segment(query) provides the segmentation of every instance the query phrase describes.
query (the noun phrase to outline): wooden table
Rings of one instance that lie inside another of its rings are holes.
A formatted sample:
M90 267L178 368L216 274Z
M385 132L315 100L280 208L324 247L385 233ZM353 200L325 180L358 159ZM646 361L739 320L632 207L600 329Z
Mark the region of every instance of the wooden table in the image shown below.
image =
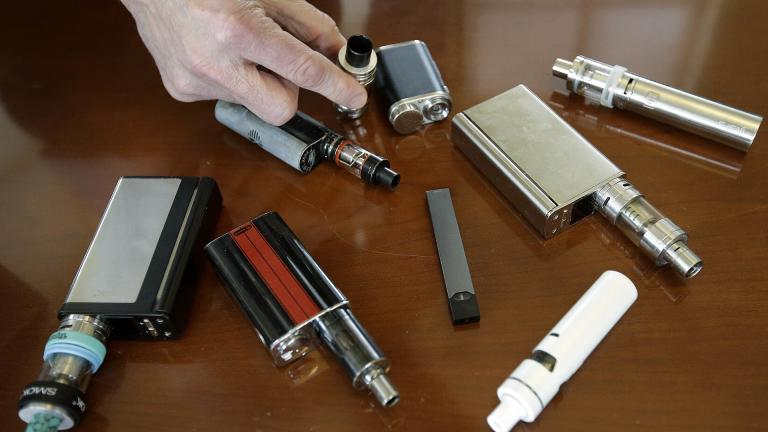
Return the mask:
M1 430L23 430L15 411L19 390L39 373L43 343L57 325L56 314L119 175L206 175L218 180L226 205L217 227L219 233L271 209L279 212L350 300L353 311L393 363L391 376L403 396L396 408L380 409L370 395L354 391L347 376L328 351L317 351L294 367L274 368L258 338L207 264L202 271L189 325L181 340L166 342L109 341L108 359L89 387L90 408L80 431L486 431L485 416L495 407L497 386L604 270L615 269L629 276L640 290L637 302L536 421L516 430L673 430L766 430L768 398L768 138L763 130L748 155L629 113L588 106L579 98L554 96L550 67L556 57L590 56L753 113L768 114L767 6L761 1L489 1L467 2L422 1L322 2L319 6L337 19L344 33L365 32L379 45L419 38L427 42L454 99L454 114L523 82L625 171L653 203L689 233L691 246L705 261L703 273L686 283L669 269L657 268L614 227L596 215L546 243L450 142L448 120L407 137L395 134L376 103L357 127L336 120L331 104L317 95L303 94L300 108L389 158L404 180L395 192L369 187L328 163L305 177L221 126L213 119L213 102L179 103L169 97L129 15L117 1L67 1L5 4L0 32L0 239L0 310ZM450 323L424 191L450 187L482 313L480 324L456 327Z

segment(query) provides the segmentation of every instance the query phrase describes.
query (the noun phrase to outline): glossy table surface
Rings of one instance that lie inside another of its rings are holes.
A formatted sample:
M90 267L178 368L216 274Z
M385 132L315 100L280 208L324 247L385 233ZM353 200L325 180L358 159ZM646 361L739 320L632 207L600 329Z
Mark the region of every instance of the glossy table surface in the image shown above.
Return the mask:
M329 102L316 95L303 94L300 108L388 158L403 177L396 192L367 186L328 163L305 177L215 122L212 102L179 103L169 97L129 15L117 1L19 2L5 6L0 34L0 239L0 349L0 431L23 430L15 406L20 389L38 375L44 341L57 325L56 314L119 175L206 175L218 180L226 206L216 228L219 233L271 209L280 213L351 302L353 311L392 362L391 378L403 394L400 405L381 410L370 395L353 390L348 377L326 349L289 368L274 368L254 331L206 264L199 279L188 329L179 340L166 342L110 341L107 361L88 387L90 407L80 431L427 431L488 430L484 418L497 404L495 389L604 270L615 269L630 277L640 292L636 303L533 424L521 424L517 430L766 430L768 398L768 134L764 129L747 155L633 114L585 105L582 98L554 95L550 68L555 58L584 54L753 113L768 114L767 7L763 1L677 0L625 1L343 1L318 4L338 21L344 34L365 32L379 45L414 39L426 41L454 98L454 114L523 82L624 170L649 200L690 234L690 245L706 262L702 273L685 282L668 269L654 267L615 227L595 215L546 243L450 142L448 120L409 136L395 135L376 102L358 126L337 120ZM450 322L424 191L450 187L482 315L481 323L454 328Z

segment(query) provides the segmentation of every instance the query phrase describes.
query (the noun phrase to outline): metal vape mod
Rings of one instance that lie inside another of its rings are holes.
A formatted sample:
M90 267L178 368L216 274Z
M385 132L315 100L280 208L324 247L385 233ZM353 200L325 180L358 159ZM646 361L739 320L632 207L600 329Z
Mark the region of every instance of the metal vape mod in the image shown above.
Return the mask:
M211 178L181 177L122 177L117 184L94 237L77 272L66 299L59 312L60 324L58 330L51 335L45 347L43 368L37 380L25 388L18 404L20 417L29 424L29 429L40 432L71 428L79 422L86 409L85 391L91 376L98 370L106 355L107 338L154 339L171 339L178 336L185 323L193 292L188 280L193 265L189 265L190 258L201 253L203 239L213 228L222 200L216 184Z
M708 138L745 152L750 148L762 121L761 117L658 83L627 71L625 67L609 65L583 56L577 56L573 62L557 58L552 69L553 75L566 81L567 89L583 96L590 101L611 108L616 107L634 112L680 128L701 136Z
M450 111L452 102L448 88L444 83L437 67L425 43L417 40L379 47L376 51L379 57L375 85L385 99L389 121L398 133L407 134L414 132L421 126L446 119Z
M532 423L557 393L561 385L569 379L625 313L637 298L637 290L631 281L621 273L606 270L534 349L531 356L519 365L497 390L500 404L486 419L495 432L508 432L521 420Z
M388 160L372 153L331 130L322 123L299 111L290 121L279 127L267 123L241 105L218 100L215 110L215 116L218 121L243 137L256 144L285 163L304 173L310 172L323 160L330 160L365 182L375 185L382 185L393 189L399 184L400 178L399 174L391 169Z
M635 187L624 178L625 174L529 90L524 86L520 85L456 115L453 120L452 140L545 238L551 238L597 210L618 227L659 266L670 264L683 276L692 277L700 271L703 262L687 245L687 234L680 228L651 205Z
M376 76L377 56L373 49L373 44L369 38L363 35L353 35L348 39L346 44L340 50L338 56L338 63L339 67L349 74L370 93L370 86ZM350 119L356 119L362 116L365 112L367 108L367 103L363 107L356 109L349 108L338 104L334 104L337 111L344 117Z
M283 366L300 358L315 349L319 338L334 353L352 379L353 385L356 389L369 388L382 406L389 407L399 402L399 394L388 379L389 362L349 309L348 301L319 266L300 241L276 212L269 212L210 242L205 249L218 275L256 329L276 365Z

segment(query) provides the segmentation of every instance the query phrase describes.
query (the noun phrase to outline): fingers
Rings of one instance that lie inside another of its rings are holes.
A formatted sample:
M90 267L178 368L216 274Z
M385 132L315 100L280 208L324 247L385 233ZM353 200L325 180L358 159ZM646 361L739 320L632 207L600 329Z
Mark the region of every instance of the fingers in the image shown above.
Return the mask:
M243 105L259 117L271 124L279 126L291 119L297 110L299 89L296 85L282 78L265 71L258 70L254 64L245 64L233 76L233 81L225 85L231 96L232 101Z
M330 58L334 61L345 41L333 19L304 0L269 0L264 3L268 15L301 41Z
M251 23L254 27L254 34L258 35L250 44L246 44L243 53L244 57L251 62L265 66L275 73L303 88L319 93L336 103L352 108L361 108L367 100L367 94L364 88L325 57L280 28L274 21L267 17L255 17Z

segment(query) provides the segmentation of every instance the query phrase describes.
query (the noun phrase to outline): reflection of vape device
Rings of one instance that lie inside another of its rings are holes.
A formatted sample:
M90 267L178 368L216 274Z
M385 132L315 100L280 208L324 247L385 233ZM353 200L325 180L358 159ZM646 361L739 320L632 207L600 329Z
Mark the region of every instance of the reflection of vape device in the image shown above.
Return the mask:
M613 271L606 271L600 277L534 349L531 356L520 364L497 390L500 404L486 419L495 432L508 432L521 420L532 423L557 393L561 385L570 378L634 302L637 297L637 292L632 282L623 274Z
M274 156L298 170L304 173L310 172L324 159L330 160L364 181L374 185L383 185L393 189L399 184L400 175L389 168L389 161L368 151L331 130L321 123L305 114L299 112L285 124L279 127L269 124L258 117L243 106L223 101L218 101L215 110L217 120L240 135L255 143Z
M637 189L625 179L624 173L524 86L520 85L504 93L468 109L453 118L452 140L517 208L545 238L551 238L596 210L617 226L659 266L670 264L684 277L693 277L702 268L702 261L687 245L687 234L680 228L651 205Z
M448 116L452 103L448 88L444 83L437 67L425 43L421 41L415 40L381 47L376 50L379 56L375 84L385 99L389 121L397 132L407 134L416 131L420 126L443 120Z
M238 227L208 244L205 249L218 274L256 329L276 365L283 366L304 356L316 347L319 339L334 353L352 379L355 389L369 388L383 406L388 407L398 403L399 395L388 379L389 362L351 312L347 300L315 261L299 240L277 213L270 212Z
M370 84L374 81L376 70L377 60L377 56L373 49L373 45L370 39L363 35L354 35L349 38L347 42L338 53L338 63L341 69L348 73L370 93ZM356 119L362 116L365 112L367 108L367 103L362 108L354 109L335 104L337 111L345 117L351 119Z
M71 428L78 423L86 409L85 392L91 375L97 371L106 355L107 338L154 339L171 339L177 337L184 327L193 292L188 276L188 262L193 255L201 252L203 239L213 228L222 200L216 184L211 178L181 177L123 177L118 182L92 241L59 314L61 321L58 330L51 335L45 347L43 368L37 380L26 387L19 402L19 415L35 431L52 431Z
M624 67L610 65L579 55L573 62L558 58L553 66L553 75L566 81L567 89L583 96L593 102L611 108L615 106L621 109L626 109L719 142L745 152L750 148L762 120L761 117L658 83L627 71Z

